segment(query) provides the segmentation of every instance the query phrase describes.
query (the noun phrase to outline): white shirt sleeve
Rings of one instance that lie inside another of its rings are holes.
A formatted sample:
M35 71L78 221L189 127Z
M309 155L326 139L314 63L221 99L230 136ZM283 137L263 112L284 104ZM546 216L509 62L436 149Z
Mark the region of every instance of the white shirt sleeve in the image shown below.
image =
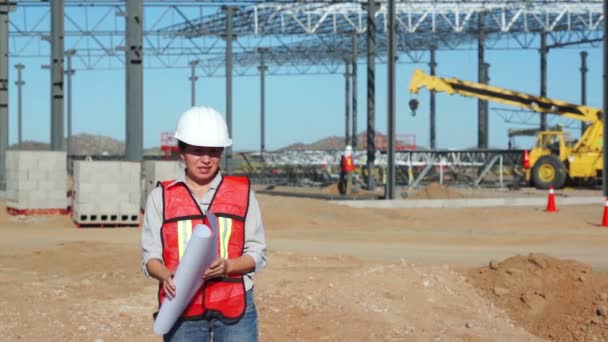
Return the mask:
M146 267L147 262L153 259L163 260L162 253L161 230L163 218L162 188L157 187L151 191L151 192L147 199L141 235L142 257L142 270L146 277L150 277Z
M255 272L259 272L265 268L267 263L266 256L266 247L265 234L260 207L253 191L251 189L249 199L249 206L245 222L245 226L244 239L245 237L243 255L248 255L252 257L255 263Z

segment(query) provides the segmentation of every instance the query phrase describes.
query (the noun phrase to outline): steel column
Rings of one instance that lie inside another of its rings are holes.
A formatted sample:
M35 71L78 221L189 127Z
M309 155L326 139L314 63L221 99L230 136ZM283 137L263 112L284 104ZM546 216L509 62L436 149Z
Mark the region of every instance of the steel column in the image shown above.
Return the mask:
M60 151L64 150L64 91L63 87L64 73L64 0L54 0L50 2L51 10L51 57L50 66L51 70L50 74L51 80L51 122L50 149L54 151Z
M191 105L192 107L196 106L196 82L198 78L196 74L196 66L197 68L199 62L196 60L189 62L189 64L191 68L191 77L190 75L189 79L191 82Z
M431 90L430 95L430 149L436 149L436 92ZM436 58L436 48L433 46L430 50L430 64L429 62L430 73L431 77L436 75L436 65L437 67Z
M356 33L354 33L352 39L352 76L351 80L352 84L352 135L351 144L354 150L357 146L357 133L358 135L357 128L357 66L358 44L358 37Z
M65 52L67 67L65 72L66 76L67 98L67 148L66 146L67 156L68 170L70 173L72 169L70 166L70 156L72 152L71 144L72 134L72 104L73 100L72 93L72 77L75 72L72 68L72 57L75 55L76 51L72 49Z
M478 83L488 84L485 58L485 41L484 20L485 16L483 12L479 12L478 17ZM478 148L483 149L488 148L488 101L484 100L478 100Z
M580 53L581 59L581 69L580 67L581 75L581 104L586 106L587 102L587 70L588 72L587 63L587 58L588 54L585 50ZM585 122L581 122L581 136L583 135L585 130L587 126Z
M126 24L126 122L126 142L125 159L129 161L141 161L143 158L143 52L143 0L127 0L126 7L127 11Z
M350 144L350 62L347 60L345 60L345 71L344 75L345 79L345 146Z
M6 190L6 151L9 146L9 107L8 109L9 76L8 25L9 13L11 6L7 0L3 0L0 4L0 191Z
M375 36L376 32L375 21L375 14L378 9L374 0L369 0L367 4L367 91L367 161L368 177L367 182L369 190L375 190L376 184L374 175L376 146L375 145L375 63L376 51Z
M265 73L267 69L265 63L264 54L270 49L266 48L257 48L260 55L260 65L258 68L260 72L260 131L260 157L262 161L264 161L265 145Z
M22 115L22 88L25 83L22 78L22 71L26 66L20 63L15 65L15 67L17 70L17 80L14 85L17 85L18 93L18 143L19 149L22 149L23 137L22 132L23 134L23 129L22 122L23 124Z
M226 118L229 135L233 139L232 128L232 85L233 59L232 42L234 38L233 31L233 16L237 8L230 6L223 6L222 9L226 14L226 32L225 36L226 46L226 59L225 63L226 75ZM232 145L226 148L225 155L225 168L228 175L232 175L232 166L233 152Z
M388 122L387 127L387 155L388 159L387 176L387 182L385 192L385 199L395 199L395 185L396 181L395 168L395 119L395 111L396 107L395 98L395 70L396 42L395 37L396 33L395 20L396 22L395 7L395 0L388 0L388 18L387 22L388 40L388 44L387 67L388 73L387 77L388 81L387 118Z
M603 81L603 93L603 122L607 123L608 117L608 44L608 34L604 34L603 37ZM603 133L603 195L608 198L608 128L608 124L603 124ZM603 17L608 19L608 0L603 0ZM608 20L603 20L603 32L608 32Z
M546 32L541 32L540 37L541 41L540 45L540 69L541 73L540 78L540 97L547 97L547 57L548 51L546 39ZM540 130L544 132L547 128L547 113L541 113Z

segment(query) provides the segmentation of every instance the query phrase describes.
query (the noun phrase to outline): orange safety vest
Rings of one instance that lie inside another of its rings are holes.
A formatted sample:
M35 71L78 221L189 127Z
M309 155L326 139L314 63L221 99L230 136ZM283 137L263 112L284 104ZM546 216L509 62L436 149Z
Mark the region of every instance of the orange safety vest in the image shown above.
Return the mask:
M351 153L349 156L342 156L342 167L344 172L351 172L355 170L355 166L353 161L353 157Z
M184 183L180 182L167 181L161 183L163 190L164 216L161 231L163 254L163 262L170 271L176 271L194 227L201 223L211 226L208 217L202 213L196 201ZM208 211L216 215L218 222L218 256L228 260L242 256L244 245L244 224L249 202L250 186L248 177L230 176L224 176L209 206ZM242 274L238 273L222 278L208 280L194 296L189 305L182 314L182 318L188 320L195 320L216 318L227 324L238 321L243 315L246 307L245 287ZM159 309L165 297L164 289L160 283L158 293Z

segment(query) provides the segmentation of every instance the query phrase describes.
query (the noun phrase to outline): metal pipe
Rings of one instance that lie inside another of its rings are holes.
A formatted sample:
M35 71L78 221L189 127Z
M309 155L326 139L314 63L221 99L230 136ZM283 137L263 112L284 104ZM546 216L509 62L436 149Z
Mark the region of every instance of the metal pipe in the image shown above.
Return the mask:
M139 161L143 160L143 0L127 0L126 7L127 11L126 24L126 44L127 48L126 53L126 142L125 159L129 161Z
M387 114L388 118L387 133L388 137L387 150L388 161L387 174L387 183L385 191L385 199L395 199L395 184L396 180L395 173L395 148L394 144L395 132L395 110L396 106L395 99L395 59L396 45L395 36L396 32L395 23L396 19L395 12L395 0L389 0L388 3L388 53L387 57L388 71L387 80L388 78L388 87Z

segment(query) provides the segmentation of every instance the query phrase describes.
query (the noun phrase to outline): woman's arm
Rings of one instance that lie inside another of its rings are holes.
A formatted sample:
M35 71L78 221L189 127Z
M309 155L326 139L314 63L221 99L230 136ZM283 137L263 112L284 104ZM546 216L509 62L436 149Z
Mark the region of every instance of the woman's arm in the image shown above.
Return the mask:
M266 265L266 248L265 235L261 212L259 205L252 190L249 197L249 206L245 222L244 246L243 255L237 258L227 260L219 258L214 261L205 275L206 278L217 277L222 277L229 274L238 273L244 274L252 272L260 272Z
M163 214L162 195L162 188L156 187L150 194L147 199L146 206L141 234L142 260L142 270L147 277L152 277L160 281L166 280L171 274L162 261L162 254L161 231Z
M165 265L162 261L162 255L161 232L163 213L162 196L162 189L157 186L150 194L147 200L141 237L142 251L142 267L144 274L148 277L152 277L162 283L164 290L168 297L173 298L175 295L175 285L173 281L173 273Z

